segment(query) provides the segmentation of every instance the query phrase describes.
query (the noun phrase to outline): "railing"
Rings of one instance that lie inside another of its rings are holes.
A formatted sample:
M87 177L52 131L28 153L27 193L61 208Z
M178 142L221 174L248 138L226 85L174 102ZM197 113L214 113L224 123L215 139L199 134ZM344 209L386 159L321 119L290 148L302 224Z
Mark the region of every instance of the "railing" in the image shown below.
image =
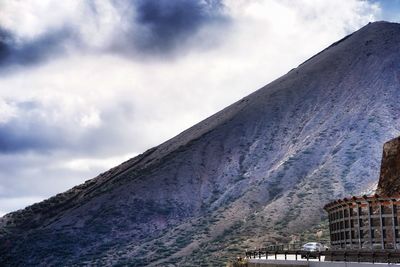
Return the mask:
M295 255L295 260L298 260L298 257L304 258L308 261L311 257L319 260L317 261L321 261L321 257L324 257L324 261L333 261L356 262L368 262L377 263L375 262L383 263L400 263L400 251L396 250L397 251L372 251L374 250L367 251L355 250L350 251L340 250L319 251L314 252L297 250L279 250L273 251L266 249L258 249L260 250L246 251L245 256L248 259L260 259L264 257L267 259L271 255L274 259L278 259L278 255L284 255L284 259L287 260L289 255Z

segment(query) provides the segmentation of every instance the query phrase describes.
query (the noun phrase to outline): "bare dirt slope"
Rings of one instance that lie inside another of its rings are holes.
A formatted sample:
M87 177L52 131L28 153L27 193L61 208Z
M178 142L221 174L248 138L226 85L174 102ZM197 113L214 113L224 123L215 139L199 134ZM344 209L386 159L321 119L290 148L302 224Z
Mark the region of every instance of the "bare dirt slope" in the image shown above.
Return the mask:
M377 182L383 142L400 134L400 24L379 22L370 24L332 45L285 75L168 141L75 188L42 202L0 218L0 265L24 266L101 265L160 266L219 266L229 257L234 256L246 247L253 248L275 240L284 241L318 223L325 217L322 207L331 199L359 193Z

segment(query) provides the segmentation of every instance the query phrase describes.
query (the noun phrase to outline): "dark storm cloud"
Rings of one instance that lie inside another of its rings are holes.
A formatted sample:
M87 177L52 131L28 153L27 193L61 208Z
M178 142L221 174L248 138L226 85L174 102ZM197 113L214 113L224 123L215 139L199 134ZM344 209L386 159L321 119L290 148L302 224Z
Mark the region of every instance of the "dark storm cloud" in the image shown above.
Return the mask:
M223 6L221 1L182 0L177 0L173 1L167 0L140 0L135 2L136 14L135 22L145 29L140 32L134 32L135 36L134 42L137 49L146 52L169 52L175 48L181 48L189 38L195 35L202 26L211 23L217 23L225 21L226 17L222 13Z
M59 30L45 34L45 35L29 41L19 41L12 33L0 28L0 66L10 64L30 65L42 62L48 59L52 56L57 55L64 52L65 47L64 45L65 41L72 37L72 31L65 29Z
M91 38L83 35L78 26L71 21L66 21L61 28L53 29L46 32L34 39L23 39L16 37L14 32L5 30L0 24L0 66L17 64L22 65L32 65L63 55L68 45L89 52L109 52L126 56L131 56L134 60L133 53L139 56L154 55L166 55L171 54L176 55L188 49L213 42L216 36L207 35L201 42L189 43L192 37L196 35L202 27L212 24L221 25L228 21L226 15L223 14L223 3L219 0L139 0L135 1L119 0L111 2L123 20L120 26L115 24L114 35L105 47L93 47L84 41ZM88 21L101 21L102 15L94 1L86 1ZM128 27L122 30L121 25L128 25ZM102 32L101 27L97 31Z
M14 124L6 124L0 126L0 153L16 153L25 151L30 150L48 150L55 147L57 143L52 136L48 132L44 132L42 128L38 124L32 123L23 126L18 124L14 122Z
M11 46L12 41L11 34L4 30L5 29L0 28L0 66L11 54L10 48L12 45Z
M13 103L22 115L11 119L4 123L0 123L0 153L14 153L23 152L29 150L34 150L47 151L63 143L62 141L58 136L56 128L50 127L42 117L38 111L40 110L40 105L35 102L21 102L19 103Z

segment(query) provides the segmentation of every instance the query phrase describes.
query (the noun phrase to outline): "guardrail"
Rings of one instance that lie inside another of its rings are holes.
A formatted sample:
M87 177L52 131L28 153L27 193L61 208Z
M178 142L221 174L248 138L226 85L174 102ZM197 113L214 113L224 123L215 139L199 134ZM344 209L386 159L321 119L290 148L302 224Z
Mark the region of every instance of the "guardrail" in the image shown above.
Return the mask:
M284 259L287 260L287 255L295 255L295 260L298 260L299 257L307 259L307 262L310 258L314 258L321 261L321 257L325 256L324 257L324 261L337 261L352 262L393 263L400 263L400 251L387 251L389 250L381 251L376 251L372 250L368 251L362 250L351 250L353 251L338 250L318 251L314 252L298 250L279 250L273 251L266 249L258 249L260 250L246 251L245 256L248 259L253 259L267 257L272 256L276 259L278 259L278 255L284 255Z

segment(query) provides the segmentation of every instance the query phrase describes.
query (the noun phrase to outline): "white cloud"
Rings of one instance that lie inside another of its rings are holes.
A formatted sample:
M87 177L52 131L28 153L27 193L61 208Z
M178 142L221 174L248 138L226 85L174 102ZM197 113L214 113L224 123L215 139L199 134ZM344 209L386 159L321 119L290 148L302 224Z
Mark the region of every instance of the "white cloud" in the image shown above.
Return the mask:
M12 169L14 180L10 181L4 170L0 172L0 185L12 186L12 191L6 195L0 191L0 204L0 210L7 212L40 199L27 197L36 189L44 196L49 196L87 179L121 161L126 155L139 153L168 139L199 121L282 75L333 42L343 37L374 19L379 10L377 6L365 1L346 0L334 1L226 0L227 12L232 19L229 27L214 28L210 25L203 27L193 39L190 45L202 47L198 49L189 50L175 58L140 60L125 55L90 53L86 50L72 49L69 55L51 60L43 64L27 68L19 67L14 71L0 76L0 99L11 99L15 102L33 101L39 105L30 111L19 110L6 102L0 102L0 122L9 122L17 117L21 122L39 118L38 122L53 130L62 138L68 139L62 149L49 152L31 151L29 155L19 155L21 164ZM115 35L115 28L125 28L126 21L108 1L96 1L98 17L89 10L81 7L81 1L7 1L0 4L0 24L18 33L21 38L32 38L71 20L75 23L82 39L90 47L99 48L107 46ZM210 47L203 45L204 38L219 35L217 44ZM13 155L6 155L1 160L12 162ZM52 167L43 168L44 162ZM100 146L107 147L99 153Z
M36 38L50 31L57 30L74 21L79 15L80 10L84 7L81 1L76 0L64 1L42 0L32 0L20 1L12 0L10 1L4 1L0 2L0 25L6 29L16 34L19 39L27 40Z
M12 104L8 103L0 98L0 124L8 122L8 121L16 116L16 108Z
M72 159L64 161L61 161L50 167L53 169L64 168L69 169L75 171L93 171L93 170L97 171L100 169L108 169L113 167L137 155L138 154L127 154L125 155L106 158L82 158Z

